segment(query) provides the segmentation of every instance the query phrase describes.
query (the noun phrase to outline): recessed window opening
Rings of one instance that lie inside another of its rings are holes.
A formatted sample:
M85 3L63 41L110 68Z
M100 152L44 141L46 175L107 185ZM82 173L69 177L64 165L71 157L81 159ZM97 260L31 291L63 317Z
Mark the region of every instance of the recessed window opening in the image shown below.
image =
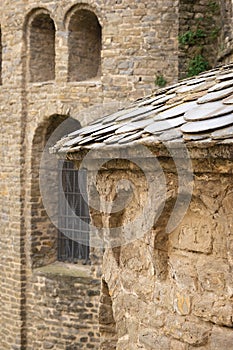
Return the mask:
M58 225L59 229L58 236L58 260L61 261L76 263L81 260L85 264L87 264L89 260L89 224L90 220L88 204L86 201L87 197L86 191L87 185L87 175L85 170L78 170L74 169L73 162L67 161L59 161L59 221Z
M68 40L69 57L68 64L68 81L84 81L89 79L94 78L100 75L101 57L101 27L97 18L95 14L91 11L82 9L75 12L71 18L68 28L69 33Z
M49 14L43 13L35 17L31 23L30 31L29 36L29 60L30 82L40 82L47 81L55 79L55 27L54 23Z
M58 242L59 238L58 229L59 190L58 160L49 153L49 148L53 146L59 140L64 136L80 128L80 122L65 115L54 114L37 126L33 139L31 163L31 187L28 199L30 206L31 213L30 218L31 228L28 242L32 267L36 268L50 264L58 260Z

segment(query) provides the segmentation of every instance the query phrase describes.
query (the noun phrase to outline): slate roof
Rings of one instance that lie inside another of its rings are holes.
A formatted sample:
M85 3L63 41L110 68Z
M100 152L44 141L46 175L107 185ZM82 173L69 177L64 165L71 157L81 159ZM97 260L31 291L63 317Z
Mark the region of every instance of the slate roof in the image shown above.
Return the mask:
M74 152L84 149L89 149L101 147L130 145L138 143L164 142L169 141L193 142L197 141L222 143L233 143L233 62L232 64L215 69L201 74L195 77L184 80L176 84L156 91L149 96L139 99L128 107L106 116L62 138L53 148L53 152Z

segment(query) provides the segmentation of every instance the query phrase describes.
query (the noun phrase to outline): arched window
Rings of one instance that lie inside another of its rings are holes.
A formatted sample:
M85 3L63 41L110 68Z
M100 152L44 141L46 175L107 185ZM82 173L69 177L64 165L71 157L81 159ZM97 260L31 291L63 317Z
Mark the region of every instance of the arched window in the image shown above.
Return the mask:
M0 85L2 85L2 38L1 25L0 28Z
M84 263L89 263L89 211L87 203L83 199L87 197L86 192L86 172L74 169L73 163L68 161L58 161L56 156L52 156L49 152L49 148L53 146L63 136L80 128L80 124L78 121L63 115L53 115L37 127L33 140L31 171L32 176L30 196L27 200L31 203L31 228L30 232L31 236L29 240L31 244L30 254L32 267L34 268L47 265L57 260L67 262L72 262L76 263L80 260Z
M100 75L101 55L101 27L97 18L95 14L88 10L84 9L80 9L75 12L71 17L68 28L69 33L68 42L69 55L68 68L68 81L82 81L94 78Z
M49 14L45 13L40 13L33 19L30 25L29 32L29 62L30 82L39 82L53 80L55 79L55 27L54 23Z
M58 260L61 261L76 262L81 259L85 265L89 260L89 221L90 221L88 205L84 198L87 198L87 176L85 170L76 170L72 161L65 161L61 160L59 163L59 196L58 235Z

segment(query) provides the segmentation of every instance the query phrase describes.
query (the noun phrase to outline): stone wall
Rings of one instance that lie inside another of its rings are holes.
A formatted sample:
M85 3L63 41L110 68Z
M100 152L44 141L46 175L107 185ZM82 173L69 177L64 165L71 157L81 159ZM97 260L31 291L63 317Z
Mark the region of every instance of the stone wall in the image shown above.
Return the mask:
M232 0L224 0L226 1L221 1L221 9L222 25L223 23L221 34L219 53L218 57L218 61L221 63L228 63L232 62L233 56L233 32L232 34L233 7Z
M45 212L39 190L39 164L44 145L44 138L49 124L53 119L53 131L57 124L56 117L73 117L83 126L104 113L105 107L98 110L97 106L109 102L109 108L115 109L113 102L118 101L124 105L128 102L151 92L155 86L154 81L156 76L163 76L168 84L178 80L178 2L173 0L143 1L115 1L111 0L102 2L96 0L74 1L63 0L58 2L50 0L21 0L17 2L3 0L1 4L0 85L0 122L1 138L0 151L1 173L0 200L1 222L0 235L1 239L0 295L1 303L0 348L18 350L27 348L28 327L26 320L27 311L33 312L32 306L34 289L30 279L35 267L46 265L56 260L56 233ZM92 79L80 82L69 80L69 24L77 10L84 9L94 13L98 20L102 30L101 73ZM43 296L43 291L36 290L38 299ZM39 23L44 27L39 30ZM47 304L50 296L46 295Z
M39 166L47 128L54 116L72 117L79 121L80 125L84 125L103 114L103 108L98 111L97 106L109 101L110 109L113 101L119 101L123 104L149 93L155 88L154 82L156 73L161 70L168 82L176 81L178 74L177 42L178 28L178 14L177 1L146 1L134 2L130 0L101 2L92 0L78 2L65 0L58 2L43 0L22 0L16 3L8 0L2 0L1 24L1 69L0 103L1 108L0 117L1 140L0 151L1 173L1 183L0 210L2 214L1 221L1 245L0 249L1 263L1 282L0 286L1 308L0 349L27 349L29 330L27 325L26 314L33 311L32 304L35 291L30 279L35 267L51 263L56 259L56 231L46 215L39 192ZM102 29L101 73L96 78L80 82L69 80L69 30L70 22L77 10L84 9L94 13ZM45 296L40 288L35 296L39 299ZM47 304L52 303L53 297L47 294ZM57 124L54 120L54 126L53 131ZM96 106L89 112L91 106Z
M200 72L196 71L191 74L190 69L194 64L198 69L198 66L204 70L212 68L217 64L219 52L221 51L221 46L224 28L224 22L226 17L221 11L221 2L219 1L200 0L191 2L186 0L181 0L179 3L179 48L179 77L184 79L187 75L196 75ZM204 66L198 59L199 56L203 57Z
M102 280L101 292L100 296L99 315L99 327L101 339L101 342L99 350L116 350L117 338L116 325L113 313L112 302L112 301L108 287L107 283L103 278Z
M215 350L224 347L229 350L233 348L232 289L232 198L233 189L232 180L232 164L227 157L233 152L230 148L219 150L195 149L190 151L196 157L192 159L194 175L194 186L191 201L180 224L169 233L165 231L175 203L178 186L177 175L172 159L166 158L163 150L155 151L166 177L166 202L159 218L148 232L142 235L143 223L136 232L133 221L143 208L147 194L147 188L144 175L133 164L126 166L125 161L113 161L105 164L105 168L99 171L97 187L100 196L111 202L115 199L116 187L119 180L125 179L133 182L134 194L130 203L125 209L122 223L115 221L115 226L121 227L117 238L123 245L105 251L103 261L104 291L101 296L106 297L108 305L102 306L105 310L105 319L111 330L108 335L112 341L117 337L116 349L121 350L137 349L186 350L196 349ZM164 204L159 201L162 197L161 177L153 173L157 191L156 195L158 206ZM114 221L111 214L102 214L102 226L109 228ZM110 231L105 231L109 233L108 240L114 246L116 237ZM132 238L130 244L124 244L124 235ZM150 160L146 159L144 165L149 170ZM131 223L132 228L125 229L127 221ZM213 153L213 158L209 157L206 163L207 154ZM117 335L113 333L116 326ZM182 159L179 164L184 165ZM97 219L94 215L93 222ZM115 349L114 344L110 349Z
M222 0L212 1L208 0L191 2L186 0L180 0L179 5L179 77L182 78L186 77L189 72L189 67L195 66L205 70L212 68L219 64L226 64L232 61L232 0ZM198 59L201 55L203 59ZM195 74L198 74L197 69Z
M2 83L2 40L1 29L1 25L0 27L0 86Z
M31 288L31 292L28 297L30 306L27 313L27 324L28 330L27 345L27 349L33 350L40 349L64 349L68 350L83 349L92 349L97 350L99 347L98 310L100 287L100 283L99 279L92 279L90 272L90 266L80 267L59 263L57 263L40 269L35 270L30 279Z

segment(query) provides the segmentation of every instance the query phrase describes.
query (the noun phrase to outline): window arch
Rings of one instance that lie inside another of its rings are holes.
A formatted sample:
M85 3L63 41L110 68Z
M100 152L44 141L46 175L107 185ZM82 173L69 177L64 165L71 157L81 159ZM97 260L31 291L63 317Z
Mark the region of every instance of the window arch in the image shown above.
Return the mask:
M92 11L85 9L79 9L74 12L70 19L68 27L68 48L69 52L68 67L68 81L84 81L89 79L94 78L100 75L101 55L101 26L96 15Z
M42 12L34 17L30 23L29 34L29 64L30 82L39 82L53 80L55 79L55 26L53 21L48 13Z
M31 187L28 200L31 204L30 227L30 238L28 237L31 264L33 268L47 265L57 260L71 262L77 262L79 259L87 264L89 256L89 232L85 231L77 224L78 220L73 215L69 215L73 210L77 216L81 217L81 223L84 221L89 222L88 208L83 206L81 193L81 189L86 188L85 184L77 184L78 176L77 172L73 167L73 163L61 161L58 168L58 161L56 156L52 156L49 152L49 148L53 146L63 136L80 128L80 123L76 120L64 115L55 114L38 126L35 132L33 139L31 158ZM61 196L61 186L65 197L63 200Z

